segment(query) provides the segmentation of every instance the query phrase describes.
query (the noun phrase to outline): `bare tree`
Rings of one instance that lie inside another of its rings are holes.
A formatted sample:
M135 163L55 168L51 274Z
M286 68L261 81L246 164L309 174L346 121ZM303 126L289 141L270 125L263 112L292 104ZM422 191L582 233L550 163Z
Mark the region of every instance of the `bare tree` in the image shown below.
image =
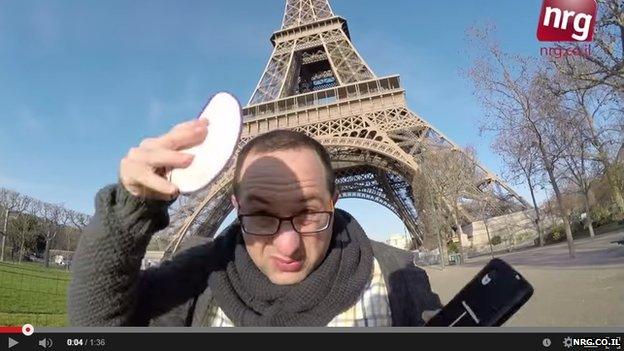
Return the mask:
M90 216L80 212L72 210L68 210L67 214L69 223L73 224L77 229L82 231L87 225L89 222L91 218Z
M564 162L564 166L562 171L563 177L573 184L582 197L585 211L585 221L592 238L594 237L594 231L590 201L591 182L599 178L601 171L598 166L599 164L606 165L601 150L601 144L597 144L595 129L591 125L596 110L588 118L588 110L584 105L575 110L574 105L568 112L568 128L561 131L573 143L562 158ZM612 171L610 161L602 171L606 174L608 184L611 189L615 188L620 197L619 188L616 183L613 183L614 177L609 175ZM575 95L586 94L588 90L583 91L576 91L571 94ZM577 102L584 100L574 100Z
M615 145L616 149L621 147L624 128L622 124L624 120L624 5L621 0L599 0L599 17L597 21L597 28L594 38L591 55L579 56L567 56L561 59L552 60L552 64L556 67L561 77L557 82L555 90L564 95L572 102L571 107L583 113L585 118L585 131L589 141L597 151L595 157L602 165L612 198L617 208L619 218L624 218L624 200L623 191L619 186L621 176L618 172L619 167L611 162L607 143L619 140L619 145ZM611 123L601 124L597 122L597 113L606 109L611 111L606 115L612 118ZM609 134L614 130L619 133L619 138Z
M529 189L535 215L534 223L538 234L540 247L544 245L544 237L541 222L541 216L535 193L537 184L541 171L539 159L539 155L534 143L527 143L523 140L515 135L510 135L506 131L502 131L495 140L492 147L495 152L503 158L507 171L508 179L514 184L526 183Z
M624 197L618 183L619 176L613 161L616 156L617 148L621 147L624 134L622 127L622 117L623 113L618 106L618 100L620 95L611 89L602 86L590 87L583 87L584 82L566 76L559 71L556 79L552 80L550 88L554 94L562 95L568 115L575 116L574 124L578 125L578 131L584 140L583 144L587 149L586 157L599 162L602 166L608 186L620 217L624 219ZM577 66L587 63L582 61L577 61Z
M474 149L468 147L464 150L441 148L434 145L423 145L419 156L421 168L418 178L419 191L426 195L417 201L422 204L421 209L425 209L430 228L427 230L437 234L438 243L442 237L446 247L446 237L443 233L453 229L458 237L459 245L459 251L462 261L465 257L463 225L473 221L472 215L466 209L465 204L479 199L482 193L476 186L479 180L477 176L477 164Z
M620 0L598 0L599 6L599 16L597 20L596 31L593 42L591 55L579 56L567 56L561 59L553 60L559 71L579 84L568 88L572 90L579 89L584 90L602 86L620 92L624 92L624 3Z
M559 116L561 112L560 99L546 88L549 76L535 60L517 55L505 53L492 38L492 27L484 30L473 29L471 35L473 46L479 54L468 74L475 87L475 92L486 111L486 117L482 126L482 130L501 135L513 135L532 145L538 152L541 165L557 198L559 213L564 223L570 257L575 256L572 234L567 209L563 206L562 196L555 173L556 165L565 147L565 140L552 140L558 137L557 129L562 127L559 118L553 118L553 114Z
M6 240L8 236L8 228L9 218L12 213L19 212L18 210L21 204L20 194L14 191L4 188L0 188L0 205L3 210L3 221L2 238L0 250L0 261L4 261L4 257L5 250Z
M33 238L37 229L37 225L36 216L33 214L38 212L39 202L28 196L19 194L17 205L15 210L18 214L14 221L15 228L17 232L17 236L13 246L14 251L17 245L19 247L18 254L18 260L21 264L24 254L24 250L27 242Z
M449 238L448 231L450 227L448 212L442 198L440 198L435 190L435 181L427 176L424 172L421 171L415 175L412 184L415 201L419 209L419 219L425 228L423 242L422 246L429 250L437 246L439 254L441 268L444 269L446 257L446 244Z
M72 251L73 246L77 240L72 244L72 234L76 233L76 236L79 236L80 234L88 224L92 218L90 216L80 212L72 210L68 210L67 214L69 223L73 224L76 230L75 231L70 228L66 228L65 233L65 241L66 239L65 247L67 252Z
M575 257L573 238L570 225L569 210L564 203L564 197L560 187L557 175L557 167L565 155L572 147L572 140L563 131L567 131L569 120L559 96L551 92L548 88L553 77L546 68L536 73L532 81L531 93L532 107L535 113L527 116L529 130L535 138L534 142L538 149L547 178L555 196L559 213L562 219L571 258Z
M50 254L49 256L52 241L65 227L70 219L67 211L62 204L58 204L42 203L41 205L39 214L42 221L42 232L45 240L44 263L45 267L49 267Z
M2 246L0 260L4 260L4 255L6 240L10 241L12 249L11 253L12 257L18 254L20 263L27 249L34 249L38 239L43 237L45 244L44 260L46 266L49 266L49 258L53 243L57 241L59 234L64 233L67 251L71 251L72 243L72 237L76 238L90 220L90 216L76 211L66 209L63 205L45 203L11 190L0 188L0 208L3 213L3 229L0 233L2 237ZM9 220L9 213L15 215Z

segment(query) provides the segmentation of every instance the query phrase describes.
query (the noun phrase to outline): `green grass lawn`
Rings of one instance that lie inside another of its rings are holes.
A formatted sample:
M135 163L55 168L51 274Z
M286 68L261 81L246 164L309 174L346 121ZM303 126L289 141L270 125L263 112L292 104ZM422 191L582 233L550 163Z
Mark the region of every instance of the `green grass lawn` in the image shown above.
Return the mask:
M51 326L59 327L68 325L66 309L67 297L67 289L71 275L67 270L55 268L46 268L38 263L24 263L20 264L0 262L0 326L20 326L26 323L30 323L36 327Z

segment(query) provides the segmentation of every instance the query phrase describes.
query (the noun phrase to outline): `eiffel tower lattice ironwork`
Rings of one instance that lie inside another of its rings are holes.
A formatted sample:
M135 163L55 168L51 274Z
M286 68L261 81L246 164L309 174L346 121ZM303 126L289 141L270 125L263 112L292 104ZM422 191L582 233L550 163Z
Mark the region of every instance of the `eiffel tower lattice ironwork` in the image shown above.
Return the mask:
M404 90L401 86L399 76L377 77L352 44L346 20L334 14L328 0L287 0L282 28L271 36L274 49L262 76L248 104L244 109L244 127L238 150L253 137L277 129L289 129L303 132L317 139L330 151L341 198L357 198L373 201L387 208L399 217L415 240L420 243L423 237L410 181L419 168L418 156L423 145L462 150L426 121L408 109ZM184 200L172 217L172 226L169 230L177 234L169 250L175 252L183 238L193 236L212 237L233 208L230 201L233 161L214 183L204 191ZM510 200L526 204L522 198L485 168L478 166L478 178L475 185L484 191L495 191L505 194Z

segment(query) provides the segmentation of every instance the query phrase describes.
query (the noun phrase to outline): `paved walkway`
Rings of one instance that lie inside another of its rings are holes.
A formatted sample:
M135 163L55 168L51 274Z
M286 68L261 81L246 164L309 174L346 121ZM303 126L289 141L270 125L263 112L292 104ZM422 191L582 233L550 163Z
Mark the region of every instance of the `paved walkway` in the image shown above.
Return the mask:
M624 326L624 247L611 242L624 239L624 231L600 235L594 239L583 239L575 242L576 259L569 258L567 244L565 243L496 256L511 264L534 286L535 292L530 301L504 325L507 326ZM426 267L434 291L439 294L443 303L447 302L490 260L489 256L470 259L465 265L448 267L442 271L437 267Z

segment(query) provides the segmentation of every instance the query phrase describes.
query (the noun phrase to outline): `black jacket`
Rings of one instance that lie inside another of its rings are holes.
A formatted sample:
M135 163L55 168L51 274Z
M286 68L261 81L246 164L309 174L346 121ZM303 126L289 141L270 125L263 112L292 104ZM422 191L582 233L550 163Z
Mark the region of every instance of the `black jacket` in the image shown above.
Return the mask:
M96 197L96 213L84 231L74 257L72 279L69 290L68 304L69 322L73 326L191 326L197 311L198 301L207 288L210 261L216 259L206 254L212 242L207 242L185 250L160 266L143 271L139 269L152 235L169 224L168 202L138 199L130 194L121 185L112 185L101 190ZM375 257L379 263L387 285L393 326L420 326L424 324L421 315L423 311L440 309L441 305L438 296L432 292L427 275L423 270L414 266L411 253L371 240Z

